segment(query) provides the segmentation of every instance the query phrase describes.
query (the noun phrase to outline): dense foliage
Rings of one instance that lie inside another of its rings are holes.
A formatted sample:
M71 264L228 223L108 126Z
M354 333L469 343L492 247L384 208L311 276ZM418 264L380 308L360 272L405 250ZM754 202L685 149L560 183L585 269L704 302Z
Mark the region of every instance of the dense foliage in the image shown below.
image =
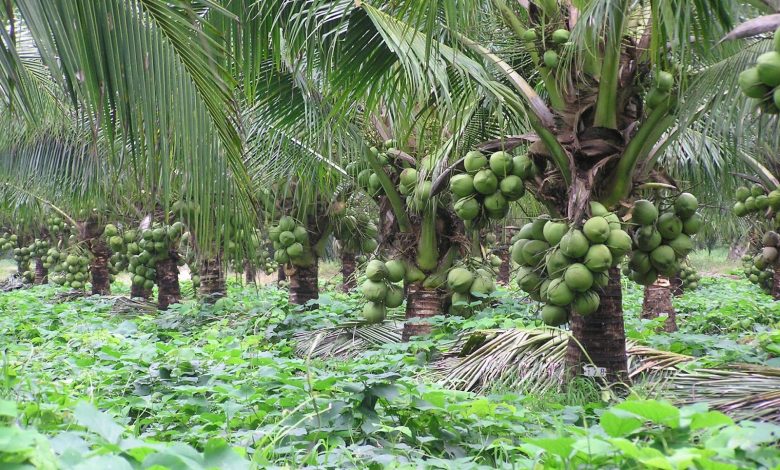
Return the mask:
M421 465L433 468L478 468L486 465L507 468L569 468L573 466L636 468L772 468L780 464L780 452L774 447L780 427L762 422L738 422L701 404L678 407L656 398L638 384L627 401L615 402L583 378L563 393L526 394L497 389L484 396L438 386L427 362L450 347L455 334L477 329L538 325L534 304L517 303L518 291L498 289L493 306L468 319L442 316L431 339L374 346L352 359L326 360L296 355L296 333L327 328L359 316L362 302L358 294L323 293L318 309L306 311L288 305L285 291L274 287L254 288L230 283L228 297L207 308L188 301L161 315L150 315L117 297L64 297L60 288L46 286L0 294L0 329L5 344L0 406L0 461L49 468L152 468L236 468L315 465L325 468L398 468ZM765 337L780 321L780 308L746 281L708 277L700 289L687 293L677 301L681 331L671 336L648 333L653 325L635 318L641 302L634 287L625 296L629 335L655 346L694 354L711 363L735 360L774 364ZM714 320L739 315L741 320L725 323Z

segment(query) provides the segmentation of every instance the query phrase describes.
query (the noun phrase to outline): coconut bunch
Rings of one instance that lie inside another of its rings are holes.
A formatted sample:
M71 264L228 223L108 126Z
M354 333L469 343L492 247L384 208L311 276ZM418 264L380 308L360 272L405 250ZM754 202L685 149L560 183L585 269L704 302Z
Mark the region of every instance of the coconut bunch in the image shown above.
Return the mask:
M553 70L559 66L561 50L569 43L570 33L567 29L562 28L554 29L550 34L549 29L538 32L536 28L529 28L523 33L522 38L529 45L537 49L537 51L542 52L542 64L538 64Z
M668 101L671 96L671 91L674 85L674 77L670 72L660 71L656 74L653 88L645 95L645 101L646 107L649 112Z
M170 225L155 223L149 228L140 231L138 243L129 243L127 247L128 261L128 269L132 276L131 280L134 285L141 286L145 289L152 290L156 281L156 265L160 261L170 257L172 248L177 247L184 232L184 225L180 222L176 222Z
M138 232L134 230L126 230L121 233L117 226L112 224L107 224L102 235L112 252L109 262L109 269L111 282L115 281L115 276L121 272L128 269L129 265L128 245L134 243L138 243Z
M363 296L367 301L362 310L362 316L369 323L379 323L385 319L388 308L396 308L402 305L404 298L404 292L401 284L406 276L406 264L400 260L389 260L385 262L375 259L367 262L365 273L366 280L361 284L360 289Z
M762 260L760 254L754 256L748 255L743 256L742 261L745 277L752 283L757 285L767 294L771 293L774 276L774 271L773 267Z
M364 162L347 164L346 171L357 179L358 186L365 190L370 196L375 197L384 194L378 175ZM372 146L369 150L377 159L388 174L394 174L395 170L391 164L392 159L388 156L387 151L395 150L395 141L390 139L378 146Z
M60 236L58 235L69 233L71 230L71 226L64 221L61 217L54 215L50 216L45 219L45 224L48 232L54 236Z
M278 263L283 265L290 264L298 266L309 266L313 263L312 249L310 245L308 231L305 226L298 223L290 216L282 216L277 225L273 226L269 229L269 236L273 242L274 254L274 260Z
M0 237L0 251L7 251L12 249L16 246L18 239L16 235L8 232L4 232Z
M686 263L680 266L680 270L678 275L682 282L682 286L683 290L694 290L698 288L700 279L701 279L695 268Z
M13 250L14 259L18 267L18 271L29 283L34 279L34 274L31 269L30 265L32 256L32 249L28 246L26 247L18 247Z
M697 199L689 193L680 193L670 206L661 211L653 202L644 199L635 201L632 211L631 221L636 224L633 235L633 252L624 272L632 281L642 285L649 285L655 282L659 275L672 276L680 270L680 261L686 257L693 248L692 236L700 230L702 223L701 216L697 213L698 205Z
M378 235L378 227L366 214L345 210L333 216L334 237L340 242L342 249L352 253L361 254L370 254L374 252L378 246L376 239Z
M519 200L525 193L524 181L534 178L536 169L532 161L525 155L514 156L508 152L500 151L491 154L489 158L479 151L471 151L466 154L463 163L465 171L450 178L449 186L454 202L454 210L457 216L466 221L472 221L478 226L483 226L487 219L501 219L509 212L509 202Z
M481 302L496 289L493 273L488 269L480 266L485 263L480 259L478 259L469 266L466 265L454 267L448 271L446 283L448 288L452 293L451 300L450 314L465 316L472 313L472 304L475 302Z
M774 34L773 50L760 55L756 64L740 73L738 80L739 85L742 91L747 97L755 99L760 109L764 112L770 114L780 114L780 27Z
M31 256L35 258L42 258L46 256L47 252L50 247L50 243L44 239L40 239L36 238L28 247Z
M61 251L53 249L47 253L47 260L52 259L52 271L49 276L49 280L55 284L78 290L85 288L86 284L89 280L89 258L86 253L75 248Z
M774 189L768 193L764 187L758 184L755 184L749 188L742 186L738 187L735 192L735 196L737 200L732 209L735 216L742 217L754 213L763 212L770 208L777 213L780 209L780 188Z
M543 322L554 327L567 323L571 310L585 316L598 310L600 299L597 290L606 286L609 280L608 269L619 264L621 259L631 248L631 238L622 228L619 218L599 203L593 201L590 205L590 216L579 229L563 221L553 220L546 216L542 216L523 226L518 233L518 240L513 244L511 253L513 261L520 265L517 276L518 284L532 299L546 303L541 313Z

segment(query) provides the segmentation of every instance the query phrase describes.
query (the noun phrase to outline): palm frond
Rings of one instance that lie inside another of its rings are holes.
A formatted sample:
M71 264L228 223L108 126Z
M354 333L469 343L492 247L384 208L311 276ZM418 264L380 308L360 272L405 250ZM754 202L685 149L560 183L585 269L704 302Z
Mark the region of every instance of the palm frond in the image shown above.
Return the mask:
M337 326L319 330L296 333L293 337L296 341L296 354L302 357L308 357L324 359L333 358L343 359L356 357L368 350L382 345L401 342L402 315L389 316L382 323L374 324L369 324L359 321L345 322Z

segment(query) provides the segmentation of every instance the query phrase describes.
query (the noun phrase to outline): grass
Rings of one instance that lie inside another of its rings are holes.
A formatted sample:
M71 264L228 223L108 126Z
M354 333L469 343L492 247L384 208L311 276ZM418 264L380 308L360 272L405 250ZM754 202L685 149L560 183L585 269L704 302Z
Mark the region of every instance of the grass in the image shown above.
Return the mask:
M719 247L712 250L697 250L688 255L691 266L701 273L722 275L729 274L732 270L742 268L739 260L728 260L728 248L724 247Z
M0 283L6 279L10 276L17 271L15 262L11 259L0 259Z

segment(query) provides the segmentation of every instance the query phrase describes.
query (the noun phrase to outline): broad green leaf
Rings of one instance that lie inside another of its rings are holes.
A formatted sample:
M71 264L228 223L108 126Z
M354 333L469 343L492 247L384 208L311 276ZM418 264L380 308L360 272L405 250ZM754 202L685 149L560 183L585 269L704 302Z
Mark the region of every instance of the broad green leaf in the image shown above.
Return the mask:
M617 405L612 409L617 409L624 410L644 418L656 424L663 425L668 427L675 428L679 426L680 412L677 408L667 402L652 400L630 400Z
M696 414L692 415L690 427L693 430L705 428L718 428L720 427L734 424L733 420L723 413L716 411L707 411L709 412Z
M602 413L600 420L600 424L606 433L612 437L621 437L629 435L635 431L642 427L642 421L632 414L616 409L612 409Z
M525 439L528 443L538 447L550 453L565 459L569 458L573 450L573 445L575 442L575 438L560 437L556 438L547 438Z
M18 412L17 405L15 401L5 400L0 400L0 416L5 416L13 418L17 416Z
M97 434L110 443L114 444L118 443L124 431L123 427L115 423L112 418L105 413L100 411L91 404L84 402L80 402L76 407L74 411L74 416L77 422L88 430Z

